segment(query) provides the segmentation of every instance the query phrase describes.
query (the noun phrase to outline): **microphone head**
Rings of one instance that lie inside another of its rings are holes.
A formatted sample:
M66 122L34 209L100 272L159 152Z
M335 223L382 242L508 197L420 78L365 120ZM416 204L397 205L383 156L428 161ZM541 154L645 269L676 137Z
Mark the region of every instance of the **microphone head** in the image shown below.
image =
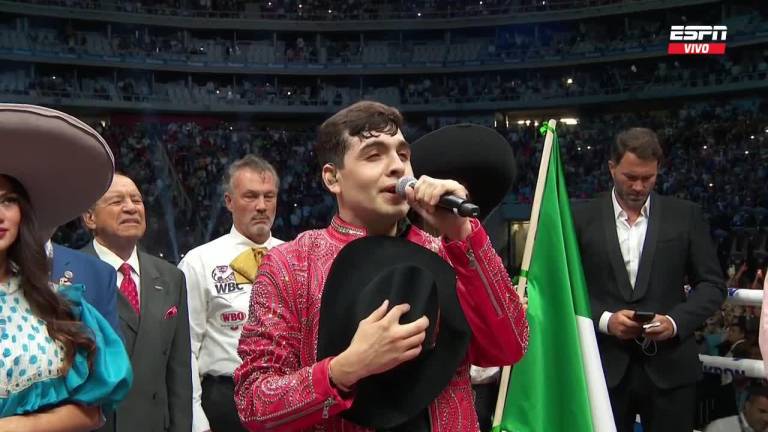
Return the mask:
M407 187L413 187L417 180L413 177L409 176L406 176L399 179L396 188L396 194L402 198L407 197L405 192Z

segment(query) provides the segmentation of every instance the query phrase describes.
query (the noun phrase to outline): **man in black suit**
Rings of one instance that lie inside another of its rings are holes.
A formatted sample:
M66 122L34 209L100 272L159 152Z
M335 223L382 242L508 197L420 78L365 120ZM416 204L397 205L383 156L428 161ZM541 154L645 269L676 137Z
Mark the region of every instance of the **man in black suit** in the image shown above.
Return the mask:
M94 235L94 240L82 250L98 257L116 270L118 292L118 313L124 340L133 365L134 377L133 386L126 398L102 430L112 432L152 431L191 432L192 407L191 354L186 290L183 272L165 261L137 250L137 243L146 230L145 213L141 194L132 179L116 173L110 188L83 217L84 223Z
M695 384L701 374L693 331L721 306L726 293L722 274L706 223L698 206L685 201L652 193L663 156L656 134L649 129L633 128L617 135L608 166L614 183L613 190L580 207L575 207L573 212L594 321L597 325L597 338L617 428L621 432L632 431L636 415L640 414L645 432L683 432L692 430L695 410ZM651 312L650 322L644 325L636 311ZM686 281L692 288L687 295L684 289Z

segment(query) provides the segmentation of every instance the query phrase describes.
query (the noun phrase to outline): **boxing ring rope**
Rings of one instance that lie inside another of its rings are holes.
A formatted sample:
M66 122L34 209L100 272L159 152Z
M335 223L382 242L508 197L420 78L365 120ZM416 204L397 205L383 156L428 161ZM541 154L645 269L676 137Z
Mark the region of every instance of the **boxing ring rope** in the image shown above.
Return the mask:
M764 364L762 360L723 357L700 354L699 357L702 362L703 371L706 373L723 374L729 374L735 377L760 378L761 379L766 377L764 368ZM763 291L759 290L729 288L728 291L727 303L738 305L755 306L759 307L762 305Z

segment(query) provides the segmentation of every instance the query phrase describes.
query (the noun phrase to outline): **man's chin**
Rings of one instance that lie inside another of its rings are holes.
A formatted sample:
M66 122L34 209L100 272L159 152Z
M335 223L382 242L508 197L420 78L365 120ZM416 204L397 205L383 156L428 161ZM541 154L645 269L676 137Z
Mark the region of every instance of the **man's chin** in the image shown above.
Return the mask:
M137 242L144 236L145 230L135 229L130 230L124 230L117 233L115 236L123 241L132 241Z
M397 221L398 221L406 217L408 211L408 207L404 207L406 208L394 208L386 215Z
M270 230L272 225L272 221L255 221L250 223L250 229L253 231L268 231Z
M131 225L127 226L122 226L118 232L120 236L127 237L137 236L139 237L143 236L144 232L145 232L145 228L137 225Z
M368 210L368 213L377 217L384 219L396 221L403 218L407 213L408 209L407 205L403 207L404 206L397 206L389 204L390 205L381 205L376 208Z
M628 198L623 201L630 206L635 209L640 209L644 205L646 200L647 200L647 197L641 197L637 198L633 197Z
M268 238L270 234L270 229L269 225L265 224L257 224L259 225L252 226L248 233L249 235L248 237L252 239Z

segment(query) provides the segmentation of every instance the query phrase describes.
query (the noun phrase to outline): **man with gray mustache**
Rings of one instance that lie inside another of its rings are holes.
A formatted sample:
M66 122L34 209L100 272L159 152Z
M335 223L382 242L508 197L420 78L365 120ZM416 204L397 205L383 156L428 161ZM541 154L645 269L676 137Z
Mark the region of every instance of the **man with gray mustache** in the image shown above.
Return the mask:
M192 345L193 415L193 432L245 431L240 423L234 403L232 374L241 361L236 351L242 327L247 319L252 284L262 258L268 250L284 242L271 236L271 228L275 217L279 184L277 172L269 162L253 155L248 155L231 164L224 179L225 203L233 218L233 226L229 233L191 250L178 266L186 275L189 297L190 329Z

